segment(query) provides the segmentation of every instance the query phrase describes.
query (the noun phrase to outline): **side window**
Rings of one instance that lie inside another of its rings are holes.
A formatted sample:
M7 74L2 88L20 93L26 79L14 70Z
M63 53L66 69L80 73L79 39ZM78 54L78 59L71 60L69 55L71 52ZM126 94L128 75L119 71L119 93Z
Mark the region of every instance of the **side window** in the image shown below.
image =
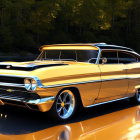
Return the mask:
M102 59L104 58L108 59L107 60L106 64L117 64L118 62L117 51L103 51L101 54L100 65L102 63Z
M118 54L119 58L119 63L121 63L125 64L137 62L139 60L132 54L123 52L119 52Z

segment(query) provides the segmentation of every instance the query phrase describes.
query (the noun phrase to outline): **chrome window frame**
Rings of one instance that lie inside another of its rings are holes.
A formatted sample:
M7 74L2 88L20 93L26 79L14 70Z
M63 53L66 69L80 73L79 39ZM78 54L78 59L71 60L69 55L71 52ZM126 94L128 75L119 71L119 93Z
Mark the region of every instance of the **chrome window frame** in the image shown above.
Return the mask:
M98 59L96 63L96 64L100 64L99 61L100 60L102 51L115 51L120 52L118 51L129 53L135 56L136 56L137 59L140 59L140 55L137 53L133 51L124 50L120 49L100 49L99 47L97 48L101 51L98 52L101 54L98 55ZM135 62L131 62L134 63L138 63L139 61ZM118 64L123 64L121 63L115 63ZM109 65L111 64L107 64L105 65ZM112 62L111 66L113 64ZM119 61L119 56L118 59ZM127 63L130 64L132 63Z
M86 62L82 62L84 63L97 64L98 62L98 57L100 57L100 53L101 49L99 47L95 46L93 47L96 47L98 50L97 49L98 53L96 58L96 62L94 63L90 63L89 60ZM43 52L45 51L41 51L41 53L39 55L34 61L39 61L42 60L38 58L42 55L43 55ZM74 61L79 62L81 61L77 61L77 52L76 51L78 50L74 50L75 52L76 60ZM52 60L50 59L52 62L53 60L52 58ZM61 58L60 61L62 61ZM60 53L60 55L61 55L61 54ZM59 58L60 58L60 57L59 56ZM92 58L91 57L91 59L92 59Z

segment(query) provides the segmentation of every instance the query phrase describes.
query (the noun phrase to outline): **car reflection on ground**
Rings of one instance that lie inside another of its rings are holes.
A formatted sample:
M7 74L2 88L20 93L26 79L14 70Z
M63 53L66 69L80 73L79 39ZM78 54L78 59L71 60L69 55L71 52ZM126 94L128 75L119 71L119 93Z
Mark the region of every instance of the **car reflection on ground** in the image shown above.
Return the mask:
M14 107L0 107L0 140L78 140L120 140L135 140L140 138L140 105L130 105L130 102L126 101L120 101L118 106L118 103L113 103L92 108L87 110L87 109L83 111L72 120L66 123L56 122L47 117L47 114L43 114L39 112L35 112L26 110L19 108L15 109Z

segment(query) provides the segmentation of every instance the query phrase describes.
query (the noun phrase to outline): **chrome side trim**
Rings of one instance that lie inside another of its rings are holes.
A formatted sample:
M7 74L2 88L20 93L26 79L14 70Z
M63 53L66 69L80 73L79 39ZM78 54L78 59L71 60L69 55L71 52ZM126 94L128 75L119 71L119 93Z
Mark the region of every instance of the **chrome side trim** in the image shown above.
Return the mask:
M102 82L110 81L119 80L132 79L136 79L140 78L140 77L131 77L117 78L108 79L94 80L88 81L76 82L72 83L60 84L48 86L44 86L39 79L40 78L35 77L31 77L34 78L36 80L39 88L50 88L64 86L72 85L83 84L89 83Z
M51 88L56 87L67 86L71 85L84 84L89 83L102 82L112 81L116 80L120 80L131 79L136 78L134 79L140 78L140 77L127 77L123 78L115 78L111 79L97 80L88 81L78 82L72 83L60 84L48 86L40 86L40 88Z
M28 78L32 78L36 80L37 84L38 87L41 88L50 88L64 86L74 85L81 84L92 83L99 82L103 82L117 80L133 79L137 79L140 78L140 77L129 77L129 74L128 77L120 78L105 79L97 80L86 81L78 82L70 83L60 84L48 86L44 86L41 82L39 78L34 76L21 76L7 75L1 75L4 76L19 77ZM20 84L10 83L6 83L0 82L0 86L4 86L15 87L20 87L25 88L24 84Z
M95 104L87 106L85 107L87 108L96 106L104 104L113 102L126 99L130 97L123 97L125 98L121 98L113 100L108 101Z
M92 83L99 82L103 82L117 80L121 80L130 79L128 78L113 78L115 79L111 79L97 80L86 81L80 82L71 83L61 84L54 85L48 86L44 86L40 88L50 88L64 86L74 85L81 84Z
M121 80L125 80L130 78L126 77L128 78L125 77L123 78L116 78L108 79L104 79L100 80L103 82L108 81Z
M101 82L101 80L91 80L93 81L88 81L78 82L72 83L60 84L48 86L44 86L41 88L50 88L64 86L72 85L83 84L90 83Z

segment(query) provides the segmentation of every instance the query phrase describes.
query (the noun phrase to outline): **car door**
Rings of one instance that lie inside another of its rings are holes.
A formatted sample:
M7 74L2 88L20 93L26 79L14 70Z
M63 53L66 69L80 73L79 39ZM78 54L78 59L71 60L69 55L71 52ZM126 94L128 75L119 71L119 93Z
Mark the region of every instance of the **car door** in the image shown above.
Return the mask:
M113 50L114 51L102 51L101 54L101 58L99 63L99 67L101 72L101 81L102 79L101 87L98 98L97 99L99 100L96 100L97 103L100 102L111 100L124 97L128 89L128 81L126 73L126 66L123 64L119 64L118 61L118 52ZM107 59L107 62L103 64L102 61L102 60Z
M135 95L136 90L140 88L140 67L139 56L136 55L136 54L126 51L119 51L118 53L119 59L119 63L121 63L125 65L127 69L127 74L129 85L128 91L126 95L129 96L133 96L134 93Z

